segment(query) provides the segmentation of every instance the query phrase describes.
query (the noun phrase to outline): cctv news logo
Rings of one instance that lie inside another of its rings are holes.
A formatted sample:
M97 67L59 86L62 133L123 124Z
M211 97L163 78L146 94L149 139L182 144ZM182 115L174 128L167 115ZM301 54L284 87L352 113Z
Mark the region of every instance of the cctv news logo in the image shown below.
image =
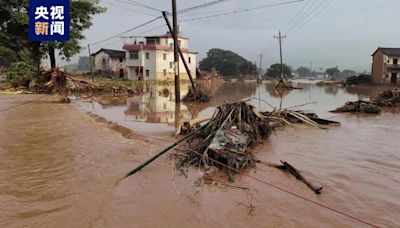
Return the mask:
M29 5L29 39L32 41L65 41L70 39L70 0L30 0Z

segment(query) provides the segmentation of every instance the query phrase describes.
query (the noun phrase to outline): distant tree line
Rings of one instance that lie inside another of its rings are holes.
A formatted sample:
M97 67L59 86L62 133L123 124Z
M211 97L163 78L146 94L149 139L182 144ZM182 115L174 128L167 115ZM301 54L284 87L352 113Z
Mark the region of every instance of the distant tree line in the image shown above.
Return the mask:
M202 59L199 63L199 69L205 71L210 70L214 68L221 74L226 77L237 77L241 75L243 76L249 74L257 73L257 66L250 61L241 56L236 53L229 50L226 50L215 48L208 50L206 58Z
M340 80L345 79L349 77L357 75L357 72L352 70L346 69L342 71L341 72L337 66L335 67L328 68L322 73L324 73L332 80ZM313 71L309 68L302 66L296 70L296 72L299 76L300 77L316 77L317 72Z
M267 68L266 76L272 78L280 78L282 69L280 63L274 63L276 64L272 64L268 70ZM286 78L291 78L292 76L292 68L289 66L285 64L283 64L283 76Z

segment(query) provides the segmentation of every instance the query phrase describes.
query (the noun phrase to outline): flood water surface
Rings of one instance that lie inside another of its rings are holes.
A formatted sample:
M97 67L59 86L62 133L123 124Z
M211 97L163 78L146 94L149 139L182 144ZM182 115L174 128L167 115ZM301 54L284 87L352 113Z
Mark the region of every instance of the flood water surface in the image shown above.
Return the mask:
M245 176L237 175L234 183L227 182L223 173L218 179L221 184L199 185L197 179L203 175L200 169L191 169L186 177L178 174L168 156L163 156L137 174L121 181L122 176L164 147L169 143L128 139L83 112L90 112L127 128L138 134L173 141L172 135L178 118L196 118L212 115L216 106L226 102L250 98L252 103L261 110L270 110L274 107L291 107L311 103L298 109L313 111L321 117L341 122L341 126L320 130L301 125L288 126L276 132L255 150L256 157L262 162L247 173L268 183L381 227L400 227L400 221L400 140L400 111L395 109L386 109L379 115L335 114L327 112L349 101L376 96L382 89L373 87L350 87L318 86L312 83L301 83L302 90L294 90L286 94L277 94L272 84L240 83L220 83L202 85L214 98L209 104L175 104L171 85L147 86L140 97L116 98L108 95L76 100L76 105L55 103L54 98L46 97L0 114L0 212L0 227L369 227L364 224ZM316 195L293 177L269 166L268 163L278 163L280 159L288 161L313 183L324 187L321 195ZM36 96L0 96L0 109L20 104ZM245 186L248 190L231 187L225 185Z

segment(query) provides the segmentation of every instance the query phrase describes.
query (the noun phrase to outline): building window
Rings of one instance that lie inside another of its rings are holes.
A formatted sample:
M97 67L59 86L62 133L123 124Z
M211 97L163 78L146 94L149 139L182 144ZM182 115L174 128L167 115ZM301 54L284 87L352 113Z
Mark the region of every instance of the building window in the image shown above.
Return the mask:
M166 53L163 53L163 60L166 60Z
M119 62L123 62L123 58L121 58L123 57L119 58Z
M167 76L167 70L165 68L163 71L163 75L166 76Z
M149 77L150 75L150 70L146 70L146 77Z
M191 57L188 57L188 61L190 65L191 62Z
M398 64L398 59L396 58L394 59L393 60L393 64L396 65Z
M173 62L170 62L170 69L174 68L173 67Z
M173 43L170 43L170 49L173 49L174 48Z
M130 51L129 54L130 59L139 59L139 56L138 51Z
M146 58L148 61L149 57L150 57L148 51L146 54Z

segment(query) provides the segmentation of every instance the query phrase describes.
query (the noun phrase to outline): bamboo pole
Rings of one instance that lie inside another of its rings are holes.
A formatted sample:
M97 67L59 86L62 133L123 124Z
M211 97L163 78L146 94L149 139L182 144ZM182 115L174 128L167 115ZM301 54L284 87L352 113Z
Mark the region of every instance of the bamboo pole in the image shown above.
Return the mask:
M210 124L214 122L209 122L201 127L195 131L184 137L179 140L166 148L146 161L136 168L128 173L125 177L126 178L134 174L142 169L155 160L159 157L161 156L182 142L192 137L199 131L203 129Z

